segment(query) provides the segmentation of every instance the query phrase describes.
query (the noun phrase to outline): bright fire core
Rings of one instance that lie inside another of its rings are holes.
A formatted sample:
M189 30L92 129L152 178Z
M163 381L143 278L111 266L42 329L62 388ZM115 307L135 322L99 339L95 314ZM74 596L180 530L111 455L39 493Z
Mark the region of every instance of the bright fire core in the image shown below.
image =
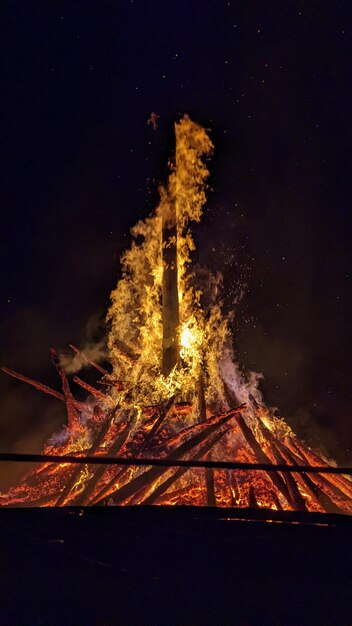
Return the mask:
M191 261L195 246L190 225L200 220L206 199L207 159L213 148L208 132L185 115L175 126L176 148L167 183L160 188L160 202L154 213L132 229L133 243L121 258L122 275L111 295L111 305L107 315L109 331L107 339L109 368L105 369L98 362L88 362L101 373L95 388L76 375L72 379L89 393L85 402L75 400L66 373L78 370L86 358L75 347L76 357L67 368L67 359L60 359L53 350L52 357L61 379L62 391L57 391L5 368L6 372L63 401L67 409L67 424L45 446L45 454L81 455L198 460L207 459L297 465L328 466L328 461L297 438L286 422L265 406L257 386L258 378L254 373L243 374L235 361L229 316L224 315L219 294L219 277L193 269ZM48 462L30 471L19 484L0 496L2 506L38 506L126 504L184 504L336 512L351 512L352 483L347 478L335 475L280 473L158 467L74 466L64 462L58 465Z

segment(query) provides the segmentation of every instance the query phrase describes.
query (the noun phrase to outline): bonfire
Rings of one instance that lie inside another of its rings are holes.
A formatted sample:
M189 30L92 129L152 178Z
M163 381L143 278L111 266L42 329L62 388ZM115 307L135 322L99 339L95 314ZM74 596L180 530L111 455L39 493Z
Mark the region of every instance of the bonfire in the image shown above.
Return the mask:
M0 496L1 506L126 505L148 504L235 507L259 507L278 510L335 512L351 512L352 482L347 478L336 474L252 471L189 467L74 464L64 461L68 455L136 459L155 459L195 461L200 460L329 467L323 456L298 439L286 422L265 405L258 387L258 378L253 372L243 373L235 359L230 316L223 313L218 277L208 273L206 281L192 265L192 253L195 247L190 224L200 221L206 198L207 163L213 149L209 133L186 115L175 125L176 145L167 183L160 187L160 201L154 213L132 229L133 243L121 258L122 275L111 295L111 305L107 315L108 329L107 342L108 354L98 363L72 345L74 359L97 370L100 378L94 387L75 374L72 381L88 392L84 403L73 396L67 371L67 360L52 349L52 359L61 380L61 391L57 391L18 373L2 368L6 372L65 403L68 423L45 444L44 454L62 456L62 463L44 462L29 471L16 486Z

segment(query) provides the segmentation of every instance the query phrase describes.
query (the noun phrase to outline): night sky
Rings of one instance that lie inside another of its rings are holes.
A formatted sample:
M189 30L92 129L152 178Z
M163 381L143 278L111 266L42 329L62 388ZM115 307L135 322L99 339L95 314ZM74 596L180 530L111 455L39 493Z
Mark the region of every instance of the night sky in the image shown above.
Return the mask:
M1 149L1 364L60 388L48 351L51 345L63 350L70 341L80 345L101 338L110 292L119 278L119 256L130 241L129 229L156 206L158 183L166 179L167 161L173 148L173 122L186 112L209 129L216 149L212 159L209 198L202 223L195 230L199 262L224 273L225 307L231 309L240 283L247 282L246 294L236 307L235 346L240 364L265 374L261 386L267 403L276 407L306 440L342 462L351 462L352 432L351 377L351 185L351 2L271 2L181 0L174 2L139 0L50 2L2 1L1 6L1 92L2 126ZM1 374L0 450L5 451L39 452L44 439L66 420L63 404ZM147 121L152 111L160 115L156 132Z

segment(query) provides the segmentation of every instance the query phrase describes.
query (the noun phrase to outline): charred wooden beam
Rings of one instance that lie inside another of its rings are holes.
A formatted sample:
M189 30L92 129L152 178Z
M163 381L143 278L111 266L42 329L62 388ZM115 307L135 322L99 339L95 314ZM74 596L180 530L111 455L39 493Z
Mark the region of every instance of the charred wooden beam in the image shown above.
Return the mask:
M301 494L298 488L295 480L290 472L283 473L283 478L286 483L294 509L303 511L307 509L305 500ZM286 463L285 459L282 455L275 441L271 441L271 448L276 464L284 464Z
M62 383L62 388L64 396L65 396L67 412L68 420L68 427L73 430L78 429L81 427L79 420L79 416L76 409L73 395L72 395L67 377L60 363L58 355L55 349L50 350L53 363L61 379Z
M204 379L203 374L201 371L197 382L197 396L198 410L199 422L205 422L207 418L206 413L206 405L204 385Z
M343 513L342 509L335 504L331 498L317 487L308 474L302 472L295 474L299 483L304 491L308 493L314 502L326 512L331 513ZM286 448L284 450L281 446L280 448L288 463L292 464L299 463L299 458L291 451Z
M302 490L308 494L315 504L326 512L331 513L340 513L342 512L328 496L322 492L305 472L301 472L299 473L295 473L295 477ZM291 464L296 464L300 462L300 460L287 446L283 446L279 441L277 444L287 463Z
M174 187L167 190L162 207L162 255L163 271L162 294L162 316L163 330L162 353L162 370L164 375L168 376L171 371L180 361L179 346L179 308L178 285L178 259L177 248L178 226L177 204L178 198L178 171L180 155L179 154L179 135L178 137L179 126L175 124L176 147L175 152L174 183Z
M138 356L132 348L124 342L118 338L114 338L114 351L119 357L121 363L121 360L123 364L134 365L138 359Z
M138 449L136 452L141 456L147 449L147 445L154 435L155 435L161 424L164 420L173 404L173 398L169 398L171 399L159 409L157 417L150 431L144 435L144 441L138 445ZM111 493L112 488L116 483L117 479L122 482L128 471L128 467L119 467L117 471L114 473L110 479L91 500L91 504L94 504Z
M228 478L232 500L232 506L237 507L240 499L240 494L235 472L233 471L228 470Z
M282 445L265 424L258 416L258 413L256 412L257 421L262 435L267 442L269 446L275 461L278 464L285 464L286 462L279 449L278 444ZM287 486L293 508L296 510L306 510L306 506L305 501L298 488L295 480L290 472L286 472L282 474L283 479ZM259 407L254 398L250 396L251 400L257 411Z
M108 387L114 387L120 391L124 390L125 389L125 385L121 380L111 379L109 375L109 380L105 379L106 380L99 380L99 384Z
M256 499L255 492L253 485L250 485L249 489L248 498L248 504L249 508L260 508Z
M240 414L237 418L238 423L244 437L251 449L252 449L256 459L261 463L270 463L270 460L264 452L254 436L254 434L247 424L242 414ZM267 473L270 480L283 496L287 502L293 506L289 492L287 487L285 483L279 474Z
M207 496L207 505L215 507L216 505L215 480L214 482L214 470L211 468L205 468L205 480ZM211 454L209 454L207 458L211 461Z
M98 399L105 401L108 399L106 395L102 392L98 390L88 383L77 376L74 376L73 379L74 382L83 388L87 391L92 395Z
M278 445L279 443L277 439L261 419L259 418L258 413L259 406L253 395L249 393L249 398L253 408L255 417L262 436L268 444L273 457L277 464L285 464L286 462L279 449ZM282 478L287 487L289 495L289 502L295 510L306 510L306 506L305 501L298 488L294 478L289 472L282 473Z
M172 396L168 401L162 404L159 410L159 415L152 427L150 431L145 438L145 443L147 443L156 433L159 429L161 425L166 418L174 403L175 397L176 396Z
M316 473L311 475L312 480L318 487L324 491L334 500L336 499L338 502L342 502L346 503L349 498L349 494L346 494L341 484L335 480L338 477L330 477L328 478L318 473ZM302 459L304 463L309 462L308 459L293 442L293 438L289 438L288 445L289 449L295 454L295 459Z
M314 466L332 467L330 465L305 445L294 437L290 437L289 443L293 446L295 451L302 459L304 463L312 464ZM352 498L352 482L346 478L342 475L334 475L334 484L340 488L344 494L351 498Z
M154 504L170 487L173 484L183 476L190 468L179 468L167 479L160 485L144 500L140 500L139 504ZM216 436L212 438L193 456L192 455L192 460L200 459L209 452L209 450L217 444L227 431L226 429L220 433L216 434Z
M162 455L171 452L174 447L176 448L210 427L221 423L237 416L245 407L245 404L229 410L225 412L214 415L208 418L205 422L194 424L183 429L175 435L167 440L162 447L161 447L156 451L158 455ZM234 425L237 426L237 421Z
M113 495L113 500L114 504L120 504L124 502L134 495L135 493L146 485L151 483L160 477L167 470L163 467L154 466L147 470L119 488ZM189 452L206 439L228 421L237 413L233 411L221 417L214 423L214 422L199 432L193 437L182 444L172 451L166 458L168 460L177 459Z
M10 369L5 367L1 367L1 370L5 373L32 386L38 390L41 391L58 399L61 401L66 402L66 398L63 394L40 382L29 378L21 374ZM85 404L74 399L74 403L76 408L80 410L87 408Z
M117 471L112 476L106 484L102 487L100 489L96 495L90 500L90 504L94 505L101 501L112 492L114 486L119 480L123 480L123 478L126 474L126 467L119 467Z
M98 434L95 439L93 444L89 452L93 456L100 446L104 443L106 436L108 432L111 427L111 422L115 415L117 408L110 411L105 420ZM65 503L71 492L74 486L79 478L81 472L81 468L79 466L73 473L73 474L61 493L58 498L55 506L61 506Z
M113 444L109 450L109 455L114 456L119 452L126 441L135 423L137 415L137 411L133 409L130 413L129 419L127 421L125 426L117 436ZM80 506L87 505L94 490L102 478L106 470L105 466L98 467L89 481L86 487L75 502L75 504Z
M282 511L283 509L282 505L281 504L276 491L274 490L272 490L271 493L272 498L275 505L277 509ZM303 510L307 510L306 508Z
M190 441L193 441L194 437L202 433L206 427L204 423L194 426L188 427L176 435L167 442L168 450L172 450L173 446L177 447L184 446ZM96 495L92 501L95 505L108 495L110 494L117 480L122 481L128 473L128 468L122 466L116 473L97 495ZM225 417L225 421L237 414L241 407L237 409L232 409L224 414L220 415L214 416L208 420L208 426L216 424ZM139 456L146 451L147 446L143 444L139 451ZM169 451L169 455L167 458L171 457ZM192 450L192 444L190 448Z
M162 251L163 271L162 294L162 320L163 324L162 361L162 370L164 375L168 376L172 370L179 361L179 344L178 337L179 315L178 288L177 247L177 226L176 203L175 199L170 199L169 203L163 207L162 218Z
M201 371L199 375L197 386L198 405L199 421L201 422L205 422L207 418L206 413L206 405L204 385L204 381L203 372ZM206 468L204 472L205 477L205 481L207 496L207 506L216 506L216 499L214 477L214 470L210 468ZM208 459L211 460L211 456L210 453Z
M174 397L172 397L159 408L159 414L151 429L144 437L143 443L138 445L138 455L141 456L147 450L148 444L159 428L168 414L174 403ZM93 505L110 493L113 485L115 485L117 480L123 480L128 471L128 468L124 467L118 469L103 488L96 494L92 500Z

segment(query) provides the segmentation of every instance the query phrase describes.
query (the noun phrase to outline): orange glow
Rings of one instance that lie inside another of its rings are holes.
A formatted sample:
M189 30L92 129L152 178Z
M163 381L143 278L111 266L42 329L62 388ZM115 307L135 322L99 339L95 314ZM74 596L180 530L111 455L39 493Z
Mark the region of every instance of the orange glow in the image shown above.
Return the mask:
M190 224L200 221L206 198L206 181L209 174L205 161L213 147L207 131L185 115L176 126L176 160L171 165L167 184L160 188L160 202L154 213L132 229L133 243L121 258L121 277L112 293L107 318L109 325L108 344L111 367L109 373L94 361L88 361L102 376L95 389L77 376L74 381L90 394L84 403L73 398L63 366L54 361L62 380L62 391L58 392L9 370L6 372L66 403L68 424L45 444L44 452L49 454L168 458L228 460L232 461L322 465L329 462L298 440L287 423L264 405L258 386L259 375L253 372L243 373L235 360L230 329L230 317L223 314L219 291L221 277L210 275L200 283L191 264L195 247ZM103 504L214 505L221 507L244 507L292 510L296 508L312 511L352 512L352 482L346 478L334 476L269 474L264 472L138 467L92 466L73 466L64 462L59 465L45 463L29 471L19 484L0 496L1 506L47 506ZM177 331L180 359L167 377L162 374L162 341L163 325L162 288L164 271L162 249L162 218L169 211L170 203L176 204L177 224L177 275L177 289L179 297L179 324Z

